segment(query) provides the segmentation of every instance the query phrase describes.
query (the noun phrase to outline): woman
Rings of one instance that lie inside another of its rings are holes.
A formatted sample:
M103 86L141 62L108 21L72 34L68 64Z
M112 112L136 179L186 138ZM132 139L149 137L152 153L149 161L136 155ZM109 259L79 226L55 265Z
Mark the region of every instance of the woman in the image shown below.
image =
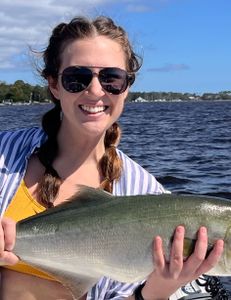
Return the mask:
M33 128L1 133L1 170L0 185L3 218L0 239L0 259L2 265L18 263L18 259L13 253L15 234L15 223L5 217L9 217L16 221L62 203L66 199L71 197L76 191L76 185L81 184L101 188L115 195L121 195L155 193L165 193L164 189L154 177L116 148L120 138L120 129L116 122L122 113L126 97L140 67L139 59L133 51L124 30L108 18L100 17L92 21L82 18L75 18L68 24L62 23L54 29L47 48L43 53L44 65L42 75L47 81L55 107L43 117L43 129ZM201 274L208 271L218 261L223 249L223 241L218 240L209 256L205 258L207 247L207 233L204 227L198 229L198 238L194 252L185 263L182 254L184 231L183 226L177 226L171 252L170 264L165 261L161 237L154 237L153 255L156 267L147 279L146 284L123 284L104 277L81 299L119 299L123 298L152 300L159 299L168 299L179 287L196 278ZM58 282L46 275L25 265L17 265L10 268L2 268L2 276L1 299L73 299L68 291Z

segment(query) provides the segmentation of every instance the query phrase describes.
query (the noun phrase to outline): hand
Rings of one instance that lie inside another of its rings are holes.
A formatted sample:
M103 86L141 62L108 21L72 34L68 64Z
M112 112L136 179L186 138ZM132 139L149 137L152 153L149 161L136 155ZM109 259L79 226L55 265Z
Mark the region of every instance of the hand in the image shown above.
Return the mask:
M158 236L154 238L153 255L155 268L148 278L146 283L142 290L142 295L145 300L167 300L177 289L207 272L214 267L219 260L223 251L224 244L223 240L218 240L214 245L213 249L210 253L206 259L206 257L208 242L207 230L205 227L201 227L198 232L197 242L193 253L184 262L183 253L183 247L185 230L183 226L178 226L175 231L174 238L171 250L169 263L166 260L164 254L162 243L162 239Z
M0 223L0 265L12 265L16 264L19 260L17 256L13 253L12 252L13 249L15 244L16 234L16 224L12 219L3 217Z

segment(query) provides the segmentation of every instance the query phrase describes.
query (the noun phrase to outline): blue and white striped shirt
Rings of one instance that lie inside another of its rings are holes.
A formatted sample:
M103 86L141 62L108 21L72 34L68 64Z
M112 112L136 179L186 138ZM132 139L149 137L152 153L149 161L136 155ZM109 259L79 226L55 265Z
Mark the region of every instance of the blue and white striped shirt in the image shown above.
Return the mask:
M27 168L28 160L34 151L41 146L47 138L45 133L41 128L33 127L33 128L10 131L6 131L0 132L0 205L1 215L3 215L6 209L16 192L25 174ZM122 175L119 180L113 183L113 195L120 195L153 194L158 194L166 192L162 185L149 173L139 165L127 156L121 151L117 149L117 152L123 163ZM102 277L99 281L88 293L87 300L93 300L122 299L131 295L134 289L140 283L128 284L118 282L106 277ZM179 299L177 298L171 298L172 299Z
M1 215L3 214L15 194L26 171L28 160L31 155L46 139L46 135L42 129L34 127L35 128L24 129L13 131L0 132L0 199ZM122 160L123 164L122 175L119 181L115 181L113 185L113 195L130 195L152 193L158 194L164 192L164 189L160 183L158 183L156 179L139 165L132 160L121 151L117 150L118 154ZM87 299L120 299L131 294L136 285L134 284L126 284L114 281L108 278L104 277L89 291Z
M27 129L23 129L14 131L6 131L0 132L0 203L1 215L3 214L17 190L21 181L25 174L29 158L34 151L41 146L41 145L47 138L45 133L42 129L35 127ZM122 176L121 176L120 180L114 182L113 189L113 195L130 195L152 193L156 194L164 192L164 189L160 183L158 183L154 176L153 176L132 160L121 151L117 150L118 154L122 160L123 164Z

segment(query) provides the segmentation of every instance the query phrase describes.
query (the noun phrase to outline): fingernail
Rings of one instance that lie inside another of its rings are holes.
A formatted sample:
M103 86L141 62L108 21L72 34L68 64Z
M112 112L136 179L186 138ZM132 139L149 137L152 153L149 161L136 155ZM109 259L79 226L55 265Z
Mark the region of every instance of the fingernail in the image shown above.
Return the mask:
M5 247L6 252L7 251L12 251L14 247L14 245L12 244L8 245Z
M203 226L200 228L200 232L203 234L206 234L207 232L207 228Z
M179 225L176 229L178 233L183 233L184 231L184 227L181 225Z

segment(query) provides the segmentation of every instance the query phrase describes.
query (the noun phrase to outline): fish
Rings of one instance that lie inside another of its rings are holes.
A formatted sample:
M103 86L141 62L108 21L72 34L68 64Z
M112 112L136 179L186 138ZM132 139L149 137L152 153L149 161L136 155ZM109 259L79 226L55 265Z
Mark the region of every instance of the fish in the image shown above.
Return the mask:
M166 194L154 195L114 196L102 190L83 186L77 194L60 205L23 220L17 223L16 245L13 252L23 261L52 275L62 283L72 294L74 299L78 299L88 291L104 275L121 282L131 283L143 280L153 271L152 249L153 237L158 235L162 237L166 256L168 257L175 228L180 224L184 225L186 230L184 248L184 256L188 256L192 253L199 227L206 226L208 230L209 240L211 247L217 239L223 239L225 246L223 254L218 264L211 270L210 275L231 276L231 201L224 199L200 195Z

